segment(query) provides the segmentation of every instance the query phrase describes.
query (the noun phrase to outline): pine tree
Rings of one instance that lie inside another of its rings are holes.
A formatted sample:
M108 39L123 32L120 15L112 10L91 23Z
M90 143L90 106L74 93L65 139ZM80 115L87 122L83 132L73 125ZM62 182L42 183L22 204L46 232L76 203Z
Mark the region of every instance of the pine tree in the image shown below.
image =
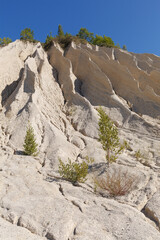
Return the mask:
M103 107L101 107L97 109L100 117L99 122L99 140L101 143L103 148L106 152L106 159L108 163L108 165L112 162L116 161L117 157L117 155L121 153L121 152L124 148L124 145L121 145L119 140L117 127L116 127L112 121L104 111L102 108Z
M7 37L6 39L6 37L2 38L4 39L0 38L0 45L4 46L12 42L12 40L11 39Z
M58 36L61 37L59 38L64 37L64 33L61 25L58 25Z
M46 45L51 42L54 38L52 35L52 33L51 31L49 36L48 34L45 41L45 45Z
M81 28L78 34L77 35L79 38L87 40L87 41L92 43L94 38L94 34L89 32L86 28Z
M27 40L32 42L33 40L34 42L34 32L29 28L25 28L25 29L21 31L20 35L20 39L23 40L27 41Z
M27 129L25 138L23 148L24 146L24 153L27 155L31 155L36 156L38 154L37 149L38 143L37 145L36 141L33 128L32 127L29 122Z
M127 49L126 45L123 45L122 49L126 51L127 51Z

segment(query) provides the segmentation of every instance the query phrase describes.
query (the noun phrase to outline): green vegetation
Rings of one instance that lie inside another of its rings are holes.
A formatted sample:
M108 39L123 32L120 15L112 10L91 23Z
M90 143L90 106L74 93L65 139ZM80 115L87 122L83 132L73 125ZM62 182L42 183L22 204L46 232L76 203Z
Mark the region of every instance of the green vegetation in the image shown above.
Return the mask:
M134 155L137 161L139 161L143 159L144 159L144 155L141 153L140 149L136 151Z
M102 108L103 107L101 107L97 109L100 117L99 122L99 140L101 143L103 148L106 152L106 159L108 163L108 165L113 162L116 161L117 157L117 155L121 153L124 149L125 145L125 141L123 145L120 144L120 143L118 135L118 130L117 128L112 121L104 111Z
M115 45L112 39L111 38L104 35L103 37L98 35L97 34L94 38L94 33L89 32L86 28L81 28L79 32L76 36L81 39L84 39L90 43L94 45L109 47L115 47Z
M29 122L27 129L25 138L23 148L24 146L24 153L27 155L31 155L36 156L38 153L37 149L38 143L37 145L36 141L33 128L32 127Z
M120 45L121 44L117 43L116 47L120 49Z
M123 144L124 148L129 151L133 151L133 150L129 144L125 139L123 142Z
M95 35L94 37L94 33L89 32L86 28L81 28L76 36L72 36L72 35L68 33L64 33L63 29L61 25L59 25L58 28L58 36L57 34L54 38L51 34L49 36L48 34L45 42L44 45L45 50L48 50L51 45L51 43L54 39L54 41L59 43L62 48L65 49L70 45L72 41L76 43L77 44L81 43L83 44L87 44L88 41L91 44L100 46L109 47L120 48L120 46L119 44L115 45L115 44L111 38L104 35L105 36Z
M11 39L7 37L6 39L6 37L2 38L4 39L0 38L0 46L4 46L12 42L12 40Z
M101 36L90 32L85 28L80 28L79 32L75 35L71 35L70 33L64 33L62 26L59 23L58 27L58 31L56 36L52 36L52 35L51 31L49 35L48 34L45 41L42 45L46 51L47 50L48 50L52 44L53 39L54 41L59 43L63 49L67 48L71 43L72 41L76 43L77 44L81 43L83 44L87 44L87 42L88 42L93 45L95 45L107 47L120 48L120 46L119 44L115 45L114 41L110 38L112 37L108 37L105 35ZM26 28L22 30L20 34L20 40L34 42L38 42L38 41L34 39L34 32L30 28ZM0 45L2 46L7 44L11 42L12 40L9 38L0 38ZM123 45L123 49L126 50L127 50L126 45Z
M150 156L149 158L149 153L147 152L142 153L140 149L138 150L134 153L134 156L136 159L138 161L142 164L146 166L151 167L152 163Z
M65 36L61 25L58 25L58 37L62 38L63 37Z
M127 49L126 45L123 45L122 49L127 51Z
M69 158L67 164L63 163L61 159L59 157L59 172L60 176L68 181L69 181L75 184L75 183L80 182L82 183L86 181L87 180L86 175L87 177L88 171L89 163L93 162L93 159L89 159L87 156L85 161L84 159L81 163L77 162L71 162L71 161Z
M84 39L82 39L77 36L73 36L69 33L66 33L64 34L61 24L60 26L59 24L58 29L58 35L57 35L53 37L50 32L50 35L47 35L46 42L45 40L44 46L43 44L45 50L47 51L50 47L52 45L52 41L54 41L60 44L60 46L64 49L65 49L70 45L72 41L78 44L79 43L85 44L88 42Z
M95 45L109 47L115 47L115 45L112 39L111 38L104 35L103 37L98 35L96 35L96 36L93 40L93 44Z
M47 44L55 38L52 36L52 32L49 33L51 34L47 35L45 42L45 44Z
M52 36L52 32L50 32L49 36L48 34L45 41L46 42L42 44L43 47L46 51L51 47L52 43L53 39L54 41L54 37Z
M71 34L67 33L64 34L61 24L60 26L59 24L58 29L58 34L54 39L54 41L58 42L63 49L66 49L71 43L73 41L78 44L78 43L82 43L86 44L88 42L84 39L82 39L76 36L72 36Z
M85 39L87 41L91 43L93 43L94 35L94 34L89 32L86 28L81 28L79 32L76 36L81 39Z
M34 42L35 41L34 38L34 32L29 28L25 28L25 29L21 31L20 36L20 40L29 41Z

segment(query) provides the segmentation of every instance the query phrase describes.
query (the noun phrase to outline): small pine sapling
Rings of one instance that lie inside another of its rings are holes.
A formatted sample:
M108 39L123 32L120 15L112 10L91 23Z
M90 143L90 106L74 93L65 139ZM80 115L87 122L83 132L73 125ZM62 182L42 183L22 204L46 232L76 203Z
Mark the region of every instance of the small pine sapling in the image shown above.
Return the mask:
M125 148L125 144L120 144L119 138L118 135L118 130L116 126L115 126L113 122L108 116L102 108L103 107L99 107L97 110L100 117L99 122L99 140L101 143L103 148L106 152L106 159L108 163L108 165L111 163L116 161L117 157L117 155L121 153L124 149Z
M33 128L29 122L27 129L25 138L23 148L24 146L24 151L25 155L31 155L36 156L38 153L37 147L38 145L36 142L36 141Z

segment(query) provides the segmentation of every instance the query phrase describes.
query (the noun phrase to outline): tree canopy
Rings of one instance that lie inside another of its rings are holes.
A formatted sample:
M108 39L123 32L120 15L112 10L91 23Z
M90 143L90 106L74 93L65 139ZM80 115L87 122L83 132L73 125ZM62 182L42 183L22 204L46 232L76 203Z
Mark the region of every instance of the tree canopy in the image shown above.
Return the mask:
M77 37L79 37L79 38L87 40L87 41L92 43L94 38L94 34L89 32L86 28L81 28L78 34L77 33Z
M52 32L49 33L51 34L47 35L45 42L45 44L47 44L55 38L52 36Z
M0 45L6 45L12 42L12 40L11 39L7 37L6 39L6 37L2 38L4 39L0 38Z
M61 25L58 25L58 36L60 37L64 37L64 33Z
M64 33L62 26L62 25L59 24L58 26L58 30L57 35L53 36L51 31L50 34L47 34L45 42L43 43L42 44L45 50L49 49L52 43L52 40L56 41L60 44L62 48L65 48L69 46L72 41L73 41L78 44L79 43L86 44L88 41L90 44L97 45L103 47L109 47L120 48L120 44L119 46L118 42L116 46L115 44L111 37L109 37L105 35L101 36L102 35L95 34L91 32L86 28L80 28L79 32L75 35L73 35L69 33ZM32 42L36 42L38 41L34 39L34 32L30 28L26 28L22 30L20 34L20 40L23 40ZM0 38L0 46L4 46L13 41L9 38L3 37L5 38ZM127 49L126 45L123 45L122 49L127 51Z
M23 40L34 41L34 34L33 30L32 30L29 28L25 28L25 29L21 31L20 35L20 39Z
M124 50L128 50L127 49L126 45L123 45L122 49Z
M115 45L112 39L111 38L104 35L103 37L99 35L96 35L96 36L93 41L94 46L95 45L109 47L115 47Z

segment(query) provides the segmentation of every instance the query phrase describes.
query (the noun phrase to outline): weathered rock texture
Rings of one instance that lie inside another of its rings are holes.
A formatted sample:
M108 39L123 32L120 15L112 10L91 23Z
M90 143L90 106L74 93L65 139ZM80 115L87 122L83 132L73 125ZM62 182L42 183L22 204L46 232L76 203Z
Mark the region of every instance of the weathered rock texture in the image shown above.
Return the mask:
M40 44L25 43L19 40L0 49L0 160L0 239L7 240L11 239L36 240L40 239L57 240L115 240L119 239L152 240L160 239L159 227L160 217L159 209L160 205L159 192L160 153L159 149L160 141L159 135L160 91L159 85L160 73L160 58L151 54L136 54L117 49L95 47L88 45L77 45L73 43L65 51L55 42L46 54ZM110 168L110 171L121 168L134 176L137 184L127 196L113 198L106 192L99 190L95 193L94 178L100 174L105 174L105 154L98 140L98 116L96 108L101 105L118 126L121 140L127 139L129 147ZM58 171L58 157L67 162L68 158L81 161L87 156L92 157L96 160L90 169L87 183L76 186L59 178ZM33 126L38 145L39 154L36 158L23 155L23 147L28 121ZM144 158L138 160L133 156L140 148Z

